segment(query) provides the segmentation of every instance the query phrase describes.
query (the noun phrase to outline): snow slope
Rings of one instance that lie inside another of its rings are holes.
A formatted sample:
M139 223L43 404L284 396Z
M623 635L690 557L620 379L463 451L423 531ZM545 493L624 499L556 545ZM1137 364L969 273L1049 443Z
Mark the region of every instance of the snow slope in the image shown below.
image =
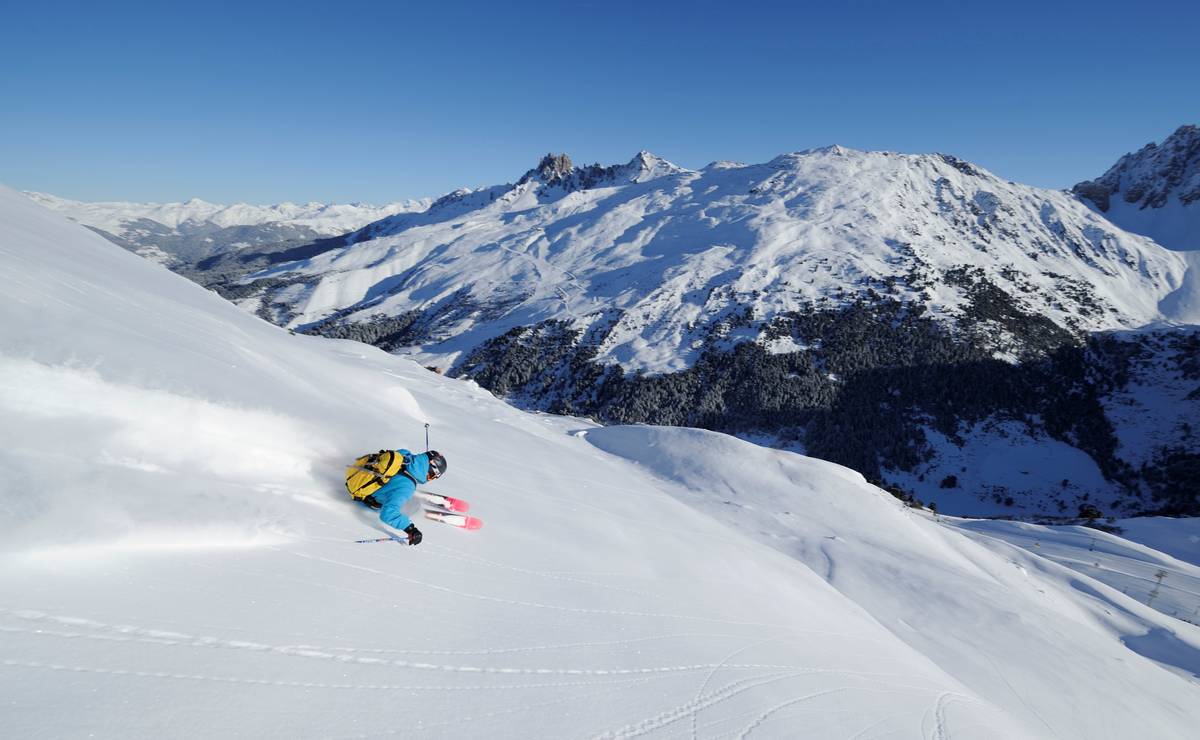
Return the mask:
M749 309L759 321L824 300L840 306L871 290L928 307L931 315L952 321L968 316L971 292L982 277L1009 294L1023 310L1081 330L1133 328L1164 318L1159 302L1179 287L1187 266L1180 256L1119 229L1068 194L1015 184L952 157L828 148L783 155L757 165L714 164L700 171L682 170L644 152L627 165L566 171L560 159L549 158L514 184L439 199L426 213L393 217L349 236L344 246L301 261L279 264L247 279L285 278L250 308L276 304L279 323L301 328L329 318L352 323L418 311L430 327L419 348L424 361L444 366L482 342L515 327L558 318L594 335L600 360L656 372L687 368L721 324ZM987 334L1003 347L1006 333L997 326Z
M1145 545L1192 565L1200 566L1200 517L1181 520L1163 517L1145 517L1143 518L1118 520L1117 524L1121 527L1123 537L1131 541Z
M996 541L979 542L913 514L845 469L710 434L644 429L599 429L573 419L519 413L470 383L453 381L364 345L288 334L6 190L0 191L0 469L0 725L13 737L632 737L1185 737L1200 720L1200 686L1194 678L1197 631L1043 559ZM470 534L431 524L421 547L352 543L383 528L370 513L342 498L339 467L356 453L390 444L417 444L426 420L451 469L437 489L469 499L488 526ZM787 525L766 530L720 508L733 490L753 492L758 521ZM595 448L595 443L652 462L658 475Z
M987 534L1024 548L1106 584L1161 612L1200 625L1200 568L1194 562L1200 554L1200 539L1183 548L1187 559L1173 557L1161 551L1170 545L1162 545L1157 549L1096 529L1079 526L1049 526L1013 521L946 520L966 530ZM1173 534L1193 530L1200 520L1169 520L1169 526L1161 528ZM1137 529L1138 520L1122 520Z
M1025 724L1026 732L1061 737L1187 737L1191 731L1174 724L1200 708L1200 628L1160 614L1096 580L990 536L966 537L960 529L943 525L864 484L859 474L826 462L769 449L708 431L644 426L590 430L586 437L600 448L641 462L671 494L806 564L912 646L978 694L988 698ZM1127 686L1152 684L1165 692L1155 697L1130 695ZM1200 584L1193 580L1187 584L1192 601L1200 597ZM1131 651L1158 663L1134 658Z

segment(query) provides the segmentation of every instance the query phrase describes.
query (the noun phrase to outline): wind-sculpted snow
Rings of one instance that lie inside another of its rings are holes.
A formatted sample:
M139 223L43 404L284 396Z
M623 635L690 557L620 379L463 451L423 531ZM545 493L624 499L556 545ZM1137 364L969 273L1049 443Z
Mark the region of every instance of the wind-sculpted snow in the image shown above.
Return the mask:
M1075 330L1137 327L1162 318L1158 302L1179 287L1186 265L1180 257L1115 227L1067 194L1014 184L952 157L862 152L835 147L781 156L761 165L714 165L698 172L660 166L643 177L588 178L585 169L566 179L548 164L515 184L443 198L423 214L391 218L310 259L278 265L249 279L282 278L283 285L246 304L291 327L309 327L332 318L349 324L420 311L425 316L426 332L411 339L426 360L442 364L515 326L562 318L595 338L599 361L617 360L627 368L666 372L691 365L699 350L748 312L759 322L824 301L840 305L873 292L922 305L945 321L988 322L971 309L979 291L994 285L1026 312ZM1006 327L987 332L1000 347Z
M450 380L365 345L290 334L0 189L0 467L0 686L0 725L13 737L677 737L950 738L1095 737L1097 726L1127 737L1134 721L1146 737L1185 736L1199 719L1196 685L1158 666L1164 647L1195 644L1194 635L1155 613L1104 593L1121 612L1102 616L1089 580L1004 544L981 545L909 512L847 470L707 433L681 446L653 431L603 430L576 419L520 413L469 382ZM468 499L488 525L471 534L430 524L421 547L352 542L384 529L372 512L347 502L339 479L344 462L360 452L393 445L419 446L426 420L452 467L433 489ZM763 546L764 532L744 520L712 517L715 498L736 498L745 485L798 527ZM628 442L658 473L595 448L602 435Z

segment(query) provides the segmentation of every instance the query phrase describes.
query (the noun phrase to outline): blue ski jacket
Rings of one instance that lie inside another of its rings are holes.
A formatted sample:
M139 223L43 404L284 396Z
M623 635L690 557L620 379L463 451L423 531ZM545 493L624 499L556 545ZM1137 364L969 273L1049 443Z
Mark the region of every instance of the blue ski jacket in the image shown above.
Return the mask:
M379 514L380 519L386 524L402 531L413 522L408 514L416 511L407 505L411 502L417 489L417 483L427 483L429 460L427 453L415 454L405 449L398 449L398 453L404 456L406 462L405 470L409 475L399 474L390 479L388 483L373 494L376 500L382 504Z

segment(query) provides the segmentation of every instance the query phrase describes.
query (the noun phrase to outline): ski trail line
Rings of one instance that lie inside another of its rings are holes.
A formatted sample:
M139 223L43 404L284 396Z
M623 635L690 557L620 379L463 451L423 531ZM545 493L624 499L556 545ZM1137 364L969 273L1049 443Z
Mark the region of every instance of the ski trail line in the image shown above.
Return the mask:
M774 636L746 645L740 647L729 653L718 663L718 667L712 669L707 675L695 695L694 700L697 702L707 689L712 680L720 669L720 666L724 665L734 657L749 650L778 640L779 636ZM693 740L697 740L697 713L691 714L691 730Z
M776 705L761 714L741 731L738 735L738 740L744 740L754 729L758 727L772 715L790 706L801 703L823 696L841 693L856 689L849 687L842 687L833 689L824 690L789 700ZM857 689L861 690L871 690L869 689Z
M118 634L102 634L0 625L0 634L26 634L40 636L115 642L133 642L171 646L183 646L250 650L308 657L324 657L327 652L337 660L350 661L348 656L335 654L411 655L477 656L623 646L685 638L727 639L741 637L734 635L695 633L683 633L608 641L569 643L472 650L448 650L409 648L379 648L328 646L304 643L292 645L270 645L242 640L229 640L213 637L198 637L181 633L160 631L123 625L117 626L70 618L38 617L45 620L68 624L79 624L87 622L86 626L96 630L104 630Z
M795 678L804 675L804 671L762 676L756 676L733 682L717 690L642 720L602 734L597 738L625 738L643 735L678 721L690 715L712 707L735 696L765 685Z
M714 664L653 666L636 668L505 667L443 664L382 658L364 657L343 653L336 653L299 646L279 645L226 640L210 637L195 637L178 633L163 633L148 630L133 634L100 635L52 630L0 627L0 633L17 633L50 638L75 639L152 644L161 646L244 650L253 652L270 653L301 658L376 666L388 666L415 670L498 675L648 675L691 672L712 669ZM796 666L761 664L729 665L721 666L729 669L752 670L774 669L797 670Z
M161 679L270 686L307 689L360 690L429 691L509 691L580 687L616 686L622 688L651 682L651 678L630 678L606 681L584 682L558 682L492 685L442 685L416 684L410 685L331 683L289 681L203 674L191 674L95 667L10 659L0 659L0 666L17 667L64 672Z

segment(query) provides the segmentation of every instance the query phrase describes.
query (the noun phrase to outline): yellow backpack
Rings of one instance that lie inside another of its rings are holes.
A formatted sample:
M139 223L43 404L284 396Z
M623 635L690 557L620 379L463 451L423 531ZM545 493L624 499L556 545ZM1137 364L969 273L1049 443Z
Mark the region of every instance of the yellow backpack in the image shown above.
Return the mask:
M407 474L405 467L406 460L400 453L392 450L381 450L377 453L373 453L357 458L352 466L346 469L346 488L354 500L361 500L379 490L397 474Z

